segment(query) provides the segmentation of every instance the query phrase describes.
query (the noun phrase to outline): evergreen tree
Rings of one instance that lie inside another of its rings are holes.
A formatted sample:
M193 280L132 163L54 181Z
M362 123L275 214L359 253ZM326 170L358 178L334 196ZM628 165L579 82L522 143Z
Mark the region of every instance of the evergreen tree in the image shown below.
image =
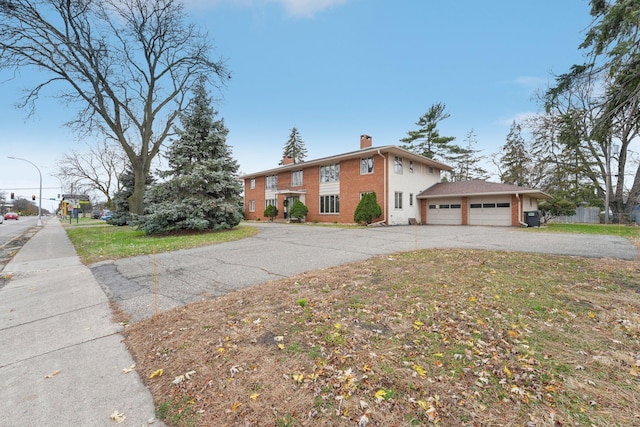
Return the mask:
M529 173L531 161L524 138L522 136L522 127L514 121L506 138L506 144L501 148L502 154L500 158L500 178L502 183L527 186L530 186L529 179Z
M456 137L441 136L437 127L439 122L451 116L445 112L446 106L440 102L431 106L429 110L419 118L416 124L420 129L408 131L405 138L400 139L400 142L404 143L401 147L434 160L446 160L452 155L459 153L460 149L457 145L451 143Z
M291 218L295 218L300 221L303 218L308 214L308 209L304 203L299 200L295 200L292 207L291 208L289 214Z
M359 224L370 224L372 220L381 216L382 214L382 210L380 206L377 202L377 198L375 192L367 193L363 195L355 210L354 215L354 221Z
M293 163L299 163L303 162L307 155L307 151L304 143L296 127L293 127L290 134L286 144L283 150L283 159L289 157L293 159ZM283 160L281 160L280 165L283 165Z
M473 145L477 143L477 138L472 128L467 134L465 140L467 143L466 147L461 147L458 153L459 154L451 155L449 161L454 166L454 170L451 171L452 177L452 181L462 181L479 179L481 180L485 180L489 178L489 174L487 170L481 166L480 162L485 158L478 155L481 151L473 148Z
M167 157L169 169L160 174L166 180L151 187L148 193L148 204L144 214L139 220L139 227L148 234L185 230L215 230L232 228L239 224L242 219L241 198L241 187L237 178L238 164L232 157L230 148L226 144L227 129L223 119L216 119L217 112L213 110L203 80L194 88L194 96L181 119L183 130L177 129L179 138L173 142L167 153Z

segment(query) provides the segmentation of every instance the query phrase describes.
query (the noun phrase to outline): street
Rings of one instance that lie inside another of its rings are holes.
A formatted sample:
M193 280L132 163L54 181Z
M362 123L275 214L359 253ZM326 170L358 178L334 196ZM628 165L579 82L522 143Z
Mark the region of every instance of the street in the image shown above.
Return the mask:
M17 220L4 220L0 227L0 272L11 258L37 231L36 225L38 217L34 216L24 216ZM4 279L0 276L0 289L4 283ZM46 221L45 217L42 221Z

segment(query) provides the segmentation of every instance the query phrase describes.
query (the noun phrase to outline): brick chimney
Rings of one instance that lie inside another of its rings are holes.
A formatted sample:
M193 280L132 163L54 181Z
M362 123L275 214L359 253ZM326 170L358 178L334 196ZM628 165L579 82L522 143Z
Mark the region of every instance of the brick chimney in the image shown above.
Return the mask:
M287 156L283 158L282 165L286 165L293 164L294 162L294 158L290 156Z
M372 137L368 135L364 134L360 136L360 149L363 149L368 148L372 146Z

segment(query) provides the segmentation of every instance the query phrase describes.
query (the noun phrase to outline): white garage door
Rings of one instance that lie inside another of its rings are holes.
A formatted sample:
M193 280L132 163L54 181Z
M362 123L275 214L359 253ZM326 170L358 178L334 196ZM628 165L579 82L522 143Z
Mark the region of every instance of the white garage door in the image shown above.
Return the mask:
M511 197L502 197L500 198L470 198L469 203L469 225L511 226Z
M462 221L461 201L458 199L442 200L430 200L427 209L427 223L434 225L460 225Z

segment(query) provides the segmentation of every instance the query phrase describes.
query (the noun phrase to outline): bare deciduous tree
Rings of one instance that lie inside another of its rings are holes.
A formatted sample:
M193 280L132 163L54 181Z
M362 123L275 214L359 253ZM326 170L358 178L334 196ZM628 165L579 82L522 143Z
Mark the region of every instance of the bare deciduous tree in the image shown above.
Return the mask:
M207 36L199 32L195 26L186 23L182 5L174 0L0 0L0 70L17 71L24 68L36 69L42 74L42 81L28 90L19 105L32 113L37 100L45 88L57 89L56 94L62 101L79 106L78 115L68 123L76 131L111 138L118 142L125 152L135 176L135 186L130 205L133 213L142 214L144 206L145 182L153 160L158 154L164 141L169 137L190 89L201 76L209 78L209 82L218 85L228 76L222 60L210 60L211 46Z
M62 159L58 161L58 172L54 175L62 182L71 185L75 188L84 187L101 194L105 196L107 206L113 207L112 196L123 188L120 183L120 175L124 173L128 165L126 156L120 147L106 142L101 142L89 147L85 153L74 150L64 154Z

